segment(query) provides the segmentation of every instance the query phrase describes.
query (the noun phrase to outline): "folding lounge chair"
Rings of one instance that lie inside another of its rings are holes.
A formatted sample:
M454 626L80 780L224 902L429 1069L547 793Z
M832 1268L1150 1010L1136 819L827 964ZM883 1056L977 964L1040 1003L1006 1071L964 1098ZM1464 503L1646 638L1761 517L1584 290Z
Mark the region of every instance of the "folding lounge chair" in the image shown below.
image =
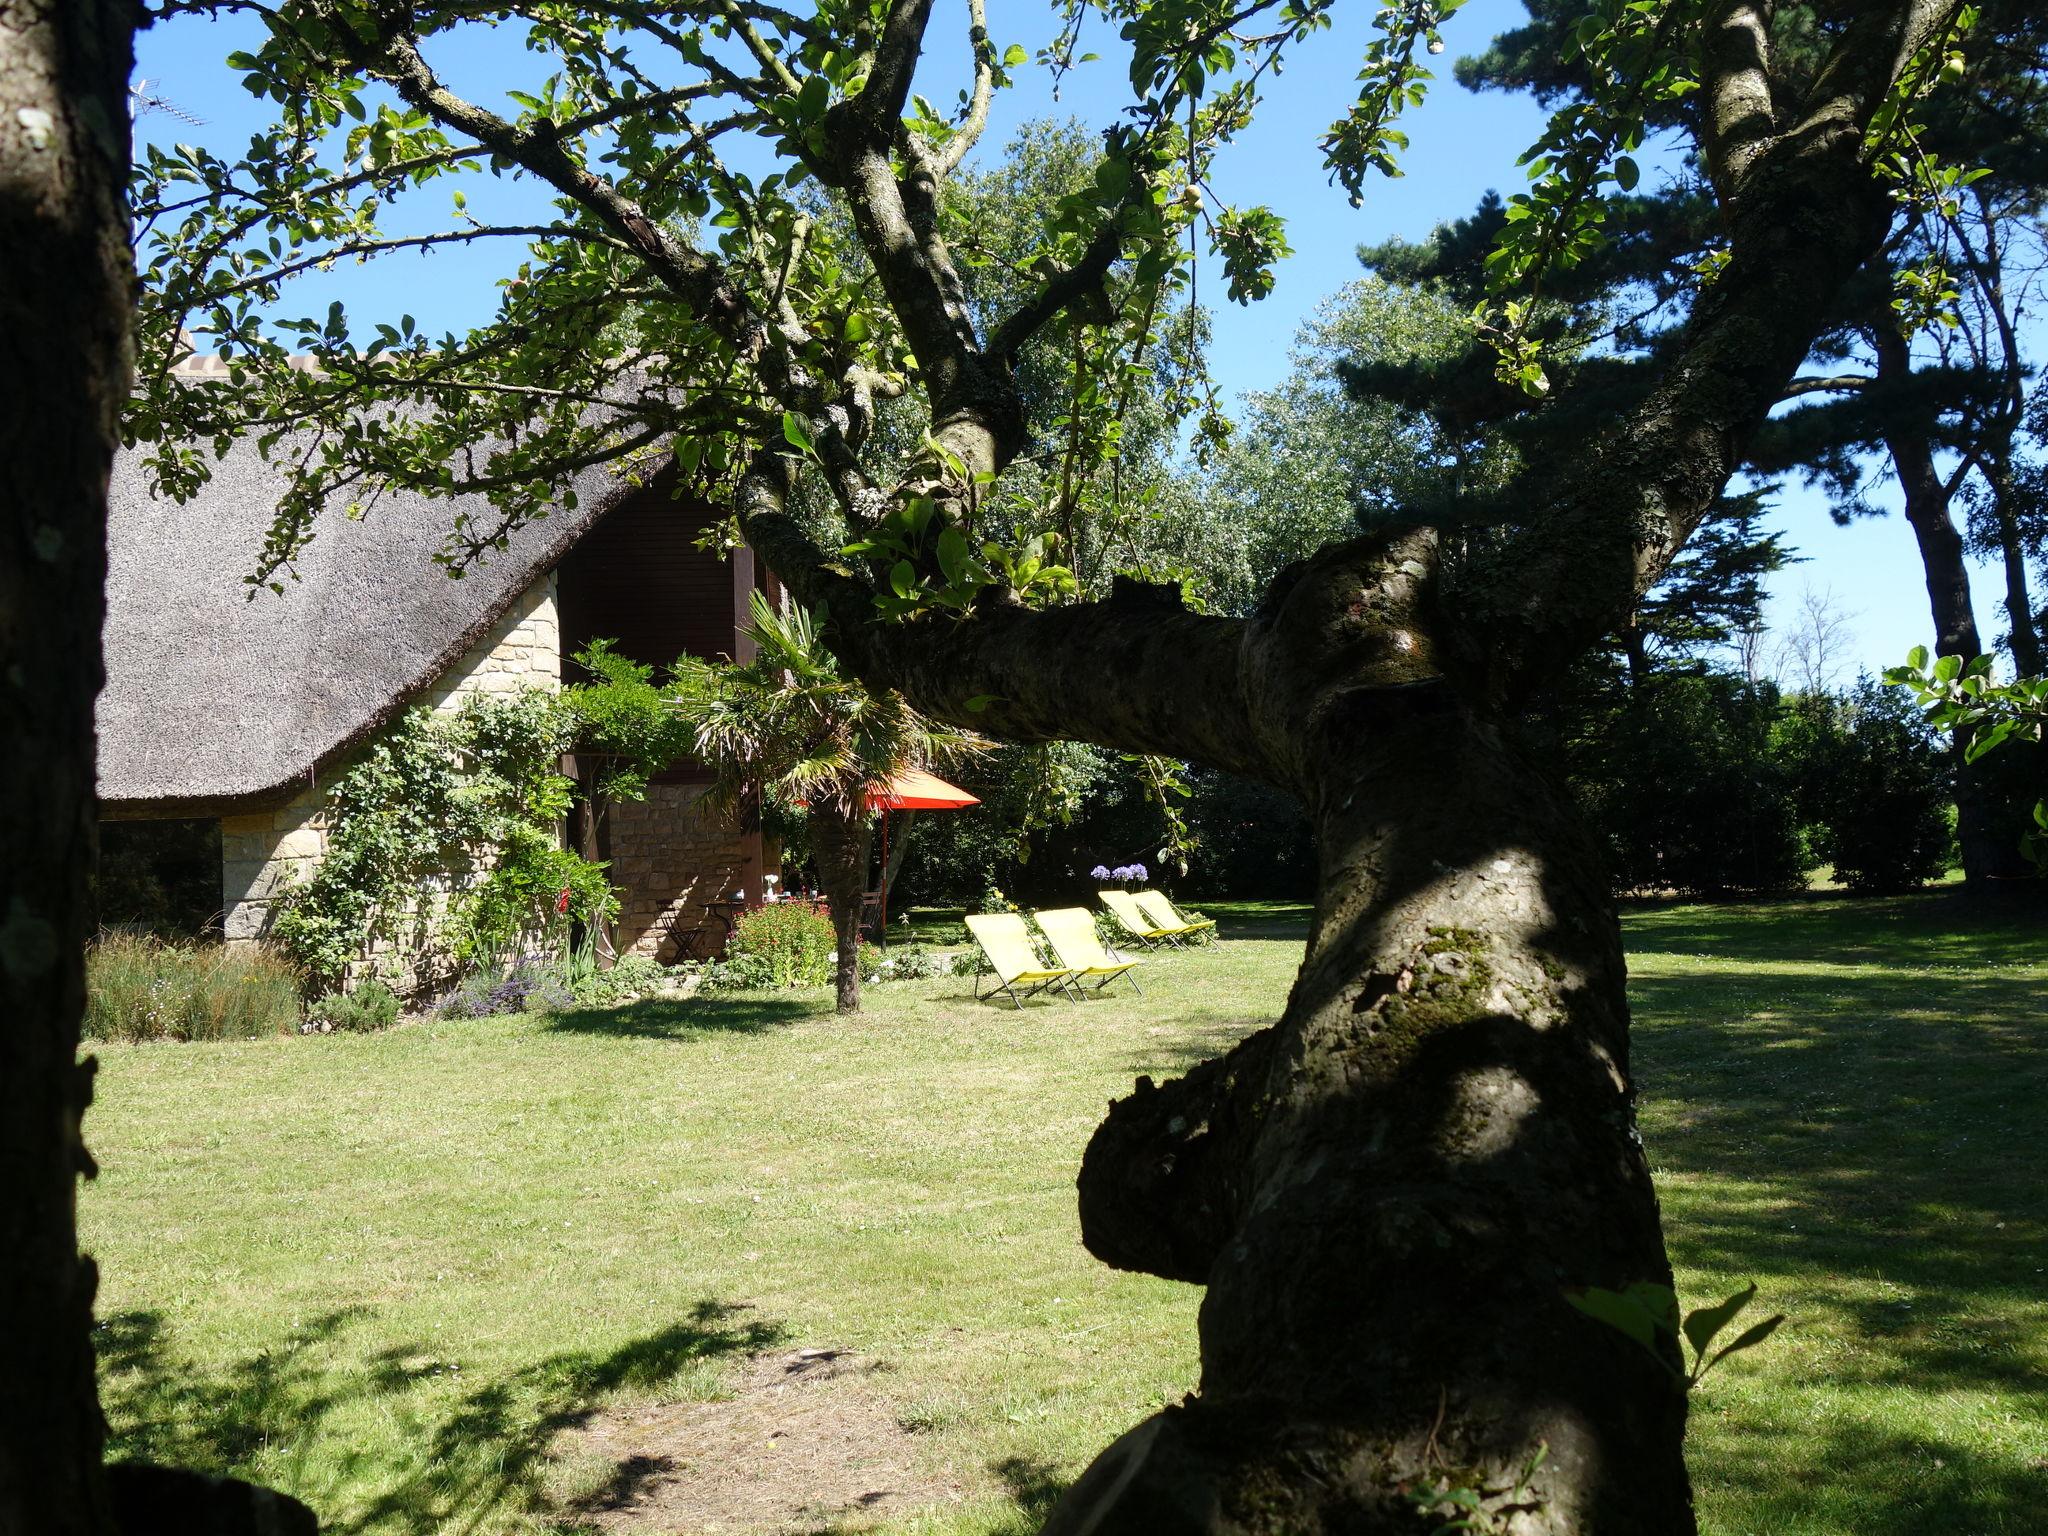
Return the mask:
M1070 976L1067 985L1078 993L1083 983L1097 977L1090 989L1100 992L1121 976L1142 996L1133 970L1141 961L1119 959L1102 945L1092 913L1075 907L1034 913L1058 960L1069 968Z
M1153 890L1136 892L1135 901L1141 912L1152 920L1158 928L1183 935L1192 935L1214 930L1215 922L1209 919L1200 919L1190 922L1161 891Z
M1131 893L1124 891L1100 891L1099 896L1118 924L1135 939L1150 948L1179 942L1179 935L1185 931L1180 925L1162 927L1144 913Z
M1022 917L1014 913L969 915L965 924L979 947L984 964L978 966L975 981L975 1000L995 997L998 990L1008 995L1014 1006L1020 1009L1023 999L1062 985L1072 975L1067 967L1047 968L1037 955ZM993 971L997 984L987 995L980 992L979 983L984 969Z

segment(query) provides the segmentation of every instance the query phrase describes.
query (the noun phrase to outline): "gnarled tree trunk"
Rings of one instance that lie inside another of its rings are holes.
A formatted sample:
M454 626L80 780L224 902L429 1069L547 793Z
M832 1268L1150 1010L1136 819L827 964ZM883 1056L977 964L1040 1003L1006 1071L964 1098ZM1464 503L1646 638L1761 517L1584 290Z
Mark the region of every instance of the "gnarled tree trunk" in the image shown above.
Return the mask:
M1497 722L1427 671L1417 679L1358 689L1346 679L1272 698L1265 728L1291 730L1322 852L1317 912L1304 963L1281 1019L1216 1062L1116 1103L1091 1145L1079 1180L1084 1241L1107 1263L1204 1284L1200 1395L1139 1425L1099 1459L1062 1505L1047 1533L1423 1531L1414 1494L1428 1487L1473 1488L1519 1532L1686 1532L1694 1529L1680 1445L1685 1400L1647 1351L1567 1304L1568 1288L1670 1282L1650 1176L1634 1126L1620 940L1603 867L1558 790ZM1342 593L1317 605L1332 629L1389 590ZM1266 625L1250 646L1270 651L1260 675L1288 671L1286 625Z

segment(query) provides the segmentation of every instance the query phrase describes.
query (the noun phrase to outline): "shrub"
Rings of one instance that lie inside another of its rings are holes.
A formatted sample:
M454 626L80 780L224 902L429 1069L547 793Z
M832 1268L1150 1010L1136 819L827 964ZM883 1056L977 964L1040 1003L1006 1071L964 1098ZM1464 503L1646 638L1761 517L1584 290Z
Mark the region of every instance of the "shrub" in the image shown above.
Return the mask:
M516 1013L554 1013L573 1007L578 1000L554 966L544 961L521 960L503 975L486 970L469 975L442 1003L438 1011L447 1018L477 1018Z
M617 958L609 970L588 969L568 978L576 1003L588 1007L605 1007L632 1001L655 990L669 977L669 971L650 957L642 955L625 955Z
M1825 705L1830 717L1809 726L1814 744L1812 810L1820 828L1820 851L1833 863L1836 880L1857 891L1878 892L1912 888L1941 873L1949 861L1952 836L1949 814L1950 770L1946 752L1907 694L1866 680L1838 702Z
M1616 887L1622 891L1696 894L1797 889L1813 861L1801 828L1795 769L1776 736L1780 712L1776 689L1717 674L1654 676L1627 692L1615 708L1594 710L1568 730L1564 759L1590 823L1607 840Z
M295 1031L300 1021L300 974L280 956L263 948L212 944L172 945L148 938L109 934L90 948L87 958L87 1004L82 1033L89 1039L138 1041L198 1041L258 1037Z
M864 944L861 950L863 982L878 982L931 979L948 973L945 962L927 948L915 945L901 947L884 952Z
M400 1011L400 1000L384 982L372 979L361 984L352 991L331 993L317 1000L307 1012L307 1026L320 1032L372 1032L388 1028L396 1021Z
M716 985L777 989L825 985L832 979L837 937L824 907L804 902L776 902L748 909L737 920L723 961L708 978Z

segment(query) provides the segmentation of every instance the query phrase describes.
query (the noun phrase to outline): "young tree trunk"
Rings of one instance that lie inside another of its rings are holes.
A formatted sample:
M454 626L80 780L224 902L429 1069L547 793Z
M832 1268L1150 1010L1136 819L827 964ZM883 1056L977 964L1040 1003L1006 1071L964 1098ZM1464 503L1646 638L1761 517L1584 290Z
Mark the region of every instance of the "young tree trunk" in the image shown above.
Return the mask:
M95 1169L81 1135L93 1064L77 1060L95 832L93 704L100 685L107 487L119 409L127 393L132 274L123 191L128 162L126 90L136 9L122 0L0 0L0 242L7 274L0 286L0 374L8 380L0 424L0 1171L0 1517L0 1530L54 1536L111 1531L114 1515L101 1465L103 1435L90 1333L96 1269L76 1248L75 1189Z
M1998 530L2005 583L2005 602L2012 634L2012 646L2018 675L2029 678L2042 676L2048 665L2044 665L2042 638L2034 615L2027 570L2027 550L2004 483L1994 487L1993 509Z
M1422 1520L1415 1495L1425 1487L1473 1488L1515 1533L1687 1533L1695 1529L1680 1446L1685 1403L1668 1372L1641 1347L1566 1303L1572 1287L1671 1283L1650 1176L1635 1128L1622 951L1604 870L1563 796L1498 726L1435 682L1298 716L1323 722L1292 754L1318 766L1309 793L1322 861L1316 915L1304 964L1280 1021L1217 1061L1113 1104L1079 1177L1084 1242L1109 1264L1207 1285L1201 1316L1203 1373L1198 1394L1140 1424L1102 1454L1053 1515L1046 1536L1426 1532L1451 1515Z
M859 932L872 832L867 818L821 802L811 808L812 848L833 923L837 947L836 989L838 1013L849 1014L860 1012Z
M1973 658L1985 652L1975 617L1963 538L1952 517L1950 492L1940 476L1929 441L1910 430L1901 430L1887 435L1886 444L1901 485L1905 516L1918 545L1935 633L1934 655ZM1967 881L2016 877L2027 872L2010 829L2000 827L1985 786L1986 766L1964 762L1967 734L1958 730L1951 751L1957 818L1957 843ZM1880 377L1901 376L1909 369L1903 341L1882 330L1875 339Z

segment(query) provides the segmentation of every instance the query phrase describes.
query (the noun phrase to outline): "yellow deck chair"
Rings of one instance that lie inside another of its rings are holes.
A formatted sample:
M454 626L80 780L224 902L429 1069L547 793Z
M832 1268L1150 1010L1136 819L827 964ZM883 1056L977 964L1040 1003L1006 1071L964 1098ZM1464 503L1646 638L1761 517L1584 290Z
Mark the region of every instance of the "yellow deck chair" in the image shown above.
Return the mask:
M1037 912L1034 916L1059 961L1070 969L1069 985L1078 992L1082 984L1095 977L1091 990L1100 992L1120 977L1126 979L1134 990L1143 995L1133 971L1140 961L1120 959L1101 944L1093 915L1084 909L1074 908Z
M1000 991L1008 995L1014 1006L1021 1009L1023 999L1062 985L1072 974L1066 966L1050 968L1038 957L1022 917L1013 913L969 915L964 921L980 950L982 961L975 976L975 996L977 1001L993 997ZM984 995L978 985L984 970L993 972L997 985Z
M1164 929L1144 913L1131 893L1119 890L1113 891L1105 890L1098 893L1106 908L1124 931L1149 948L1177 942L1178 926Z
M1215 922L1209 919L1198 919L1191 921L1179 911L1164 893L1156 890L1136 892L1135 901L1141 912L1152 920L1158 928L1179 936L1191 936L1214 930Z

